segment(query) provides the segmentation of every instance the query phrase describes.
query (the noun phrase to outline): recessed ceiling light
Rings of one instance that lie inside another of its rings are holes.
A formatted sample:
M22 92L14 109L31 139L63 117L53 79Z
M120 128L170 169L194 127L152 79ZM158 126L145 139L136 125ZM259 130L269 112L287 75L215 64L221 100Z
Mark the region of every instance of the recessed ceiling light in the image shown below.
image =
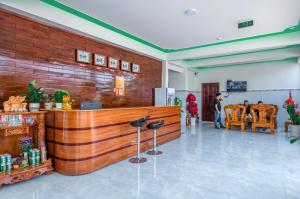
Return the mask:
M185 15L190 16L196 15L198 11L196 10L198 9L190 8L188 10L187 8L184 12Z
M220 37L215 38L218 40L222 40L224 38Z

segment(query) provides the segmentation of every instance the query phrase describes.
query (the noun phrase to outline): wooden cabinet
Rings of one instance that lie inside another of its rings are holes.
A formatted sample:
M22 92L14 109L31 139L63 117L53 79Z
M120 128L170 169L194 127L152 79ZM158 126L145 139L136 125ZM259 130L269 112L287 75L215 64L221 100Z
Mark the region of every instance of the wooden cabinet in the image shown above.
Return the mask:
M18 154L21 152L18 143L21 136L25 135L29 135L33 137L34 143L34 147L41 150L45 144L45 116L46 112L40 111L38 112L33 112L11 113L0 113L0 116L17 116L21 118L25 116L29 116L32 120L32 124L27 124L21 123L20 125L12 126L0 126L0 154L6 153L13 154ZM35 166L31 166L23 168L16 169L6 173L2 172L0 174L0 187L4 184L11 184L26 180L44 174L48 174L52 173L53 169L52 165L51 160L47 158L46 154L41 154L41 158L43 156L41 164Z

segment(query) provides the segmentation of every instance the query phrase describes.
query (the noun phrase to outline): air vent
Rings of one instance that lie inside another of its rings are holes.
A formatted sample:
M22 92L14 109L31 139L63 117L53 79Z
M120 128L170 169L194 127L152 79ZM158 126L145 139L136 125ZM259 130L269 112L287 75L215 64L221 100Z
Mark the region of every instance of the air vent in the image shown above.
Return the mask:
M243 21L238 23L238 27L239 29L253 26L254 25L254 21L253 20L249 20L247 21Z

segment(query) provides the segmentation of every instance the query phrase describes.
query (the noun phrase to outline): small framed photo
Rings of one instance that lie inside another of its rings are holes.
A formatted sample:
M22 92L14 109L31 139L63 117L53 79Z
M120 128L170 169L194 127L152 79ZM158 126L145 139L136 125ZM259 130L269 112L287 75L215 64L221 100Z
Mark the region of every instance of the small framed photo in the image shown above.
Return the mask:
M86 63L90 63L91 61L91 57L89 52L82 50L78 50L77 48L76 53L76 60L77 62Z
M130 63L126 61L123 61L122 59L121 64L121 70L126 71L130 71Z
M140 65L138 64L134 64L133 62L132 67L132 72L135 73L140 73Z
M94 65L99 66L107 66L107 60L106 56L98 54L94 54Z
M109 57L108 66L109 68L118 69L119 67L119 60L114 58Z

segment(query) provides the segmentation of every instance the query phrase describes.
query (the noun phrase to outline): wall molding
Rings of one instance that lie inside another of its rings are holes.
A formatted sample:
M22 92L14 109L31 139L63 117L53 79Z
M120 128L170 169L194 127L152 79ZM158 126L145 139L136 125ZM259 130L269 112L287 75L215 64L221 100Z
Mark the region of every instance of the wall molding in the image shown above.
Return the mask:
M300 89L263 89L261 90L250 90L238 92L229 92L222 90L224 91L220 91L218 92L224 93L228 93L232 94L239 93L256 92L263 92L278 91L300 91ZM189 93L187 92L196 93L202 93L201 91L197 91L183 90L175 90L175 92L185 92Z

